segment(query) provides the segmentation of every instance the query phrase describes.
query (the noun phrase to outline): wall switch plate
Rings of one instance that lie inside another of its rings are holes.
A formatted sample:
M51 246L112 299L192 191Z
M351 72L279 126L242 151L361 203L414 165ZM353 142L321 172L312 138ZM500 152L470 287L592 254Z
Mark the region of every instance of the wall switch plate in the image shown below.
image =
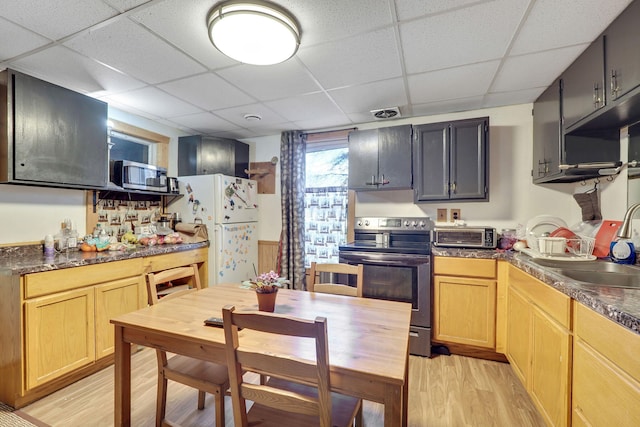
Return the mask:
M461 210L459 209L451 209L450 213L451 215L451 222L462 219L461 218Z
M446 222L447 220L447 209L445 208L440 208L442 209L437 209L437 222Z

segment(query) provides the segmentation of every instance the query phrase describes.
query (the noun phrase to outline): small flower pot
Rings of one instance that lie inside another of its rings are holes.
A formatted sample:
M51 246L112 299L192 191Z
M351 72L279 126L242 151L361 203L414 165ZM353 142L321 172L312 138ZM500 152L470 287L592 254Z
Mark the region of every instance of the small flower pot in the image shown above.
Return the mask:
M258 307L259 311L274 312L277 293L277 288L274 292L266 293L262 293L256 292L258 303Z

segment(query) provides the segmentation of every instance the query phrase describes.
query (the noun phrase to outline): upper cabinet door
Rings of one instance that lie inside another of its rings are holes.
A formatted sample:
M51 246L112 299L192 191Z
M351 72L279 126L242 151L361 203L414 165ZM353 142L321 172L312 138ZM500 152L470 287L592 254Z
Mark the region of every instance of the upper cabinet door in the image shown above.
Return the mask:
M560 87L560 81L556 80L553 84L546 89L534 103L533 116L533 171L532 175L534 183L543 182L549 176L560 174L559 166L560 160L560 149L562 142L561 126Z
M378 129L371 129L373 130L356 131L350 133L348 140L349 155L348 168L348 188L354 190L373 190L377 188L378 162Z
M606 42L606 75L608 80L607 89L608 96L607 101L617 99L632 90L640 84L640 54L638 54L638 40L640 40L640 26L638 22L640 18L640 1L635 1L611 24L605 32Z
M412 175L411 171L412 167L411 146L412 130L411 125L405 125L379 129L378 140L378 163L379 189L410 189L412 186Z
M450 126L451 151L450 194L450 199L487 199L487 147L488 119L475 119L454 122Z
M437 123L414 126L414 197L415 201L449 200L449 123Z
M576 59L562 75L563 93L562 102L563 120L565 129L569 128L574 124L605 105L605 78L603 37L599 37Z

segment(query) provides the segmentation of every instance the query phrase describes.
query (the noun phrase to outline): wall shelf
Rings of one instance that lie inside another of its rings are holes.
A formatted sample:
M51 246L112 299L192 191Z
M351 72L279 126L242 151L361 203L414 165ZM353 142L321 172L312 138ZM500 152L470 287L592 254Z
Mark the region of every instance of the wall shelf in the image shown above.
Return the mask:
M100 200L109 199L107 200L130 201L162 201L163 207L164 209L180 198L185 196L182 194L153 192L147 191L136 190L112 189L97 190L93 190L93 212L96 213L96 208Z

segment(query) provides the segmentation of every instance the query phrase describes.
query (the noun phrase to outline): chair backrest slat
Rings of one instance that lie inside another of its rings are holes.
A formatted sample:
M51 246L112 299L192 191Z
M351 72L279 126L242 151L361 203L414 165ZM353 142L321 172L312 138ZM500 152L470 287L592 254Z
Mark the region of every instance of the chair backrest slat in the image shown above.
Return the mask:
M307 287L308 291L361 297L363 296L363 279L364 267L362 264L356 265L329 263L318 263L312 262L310 269L310 282ZM320 283L319 280L320 273L330 273L351 275L356 277L356 287L350 286L346 284L330 283Z

